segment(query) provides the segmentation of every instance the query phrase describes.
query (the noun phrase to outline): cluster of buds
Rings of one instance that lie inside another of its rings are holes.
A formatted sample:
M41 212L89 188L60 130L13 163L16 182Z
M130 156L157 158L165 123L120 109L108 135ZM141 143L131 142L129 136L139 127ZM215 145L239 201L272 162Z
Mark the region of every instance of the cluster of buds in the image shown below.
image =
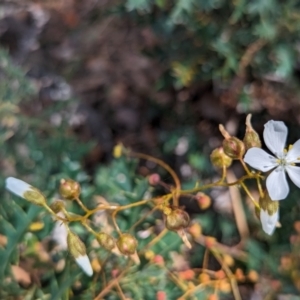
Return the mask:
M79 267L89 276L93 276L93 270L89 259L87 255L85 245L75 233L71 231L67 224L68 219L75 216L74 214L70 214L66 211L64 202L60 200L56 200L52 204L48 206L46 199L40 191L27 183L17 178L9 177L6 181L6 188L15 194L36 205L43 206L54 215L56 215L61 212L65 218L64 224L66 227L68 232L67 239L67 243L70 253L74 258ZM136 239L131 235L127 233L121 234L116 242L113 237L104 232L100 232L95 235L96 239L102 247L109 251L113 251L116 246L123 255L130 256L135 256L138 243ZM81 189L79 183L70 179L61 179L59 189L59 193L67 200L76 200L82 205L81 201L79 199Z
M219 129L224 138L222 147L214 150L211 155L211 161L213 165L220 168L224 166L229 167L231 163L231 159L235 160L238 159L242 159L246 151L251 148L256 147L261 148L261 142L258 134L253 128L251 124L251 114L249 114L246 119L246 130L245 135L243 141L235 137L230 135L225 129L223 125L219 125Z

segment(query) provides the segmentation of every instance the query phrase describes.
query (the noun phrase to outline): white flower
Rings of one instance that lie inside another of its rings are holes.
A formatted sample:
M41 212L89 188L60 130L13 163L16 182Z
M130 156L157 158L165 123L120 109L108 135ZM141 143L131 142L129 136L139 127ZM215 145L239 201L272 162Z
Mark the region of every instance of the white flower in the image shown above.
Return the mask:
M269 235L272 235L275 229L277 223L279 219L279 209L274 213L271 216L268 212L268 211L261 208L260 211L260 218L262 225L263 230Z
M271 172L266 181L266 185L269 195L272 200L281 200L286 198L289 192L289 188L285 172L287 172L291 180L300 188L300 167L295 166L295 163L300 163L300 139L293 145L289 151L284 149L287 136L287 128L283 122L271 120L265 124L265 128L263 134L265 143L269 149L275 156L275 157L271 155L259 148L250 148L247 152L243 160L252 167L263 172L267 172L275 168L275 170Z
M77 257L76 256L75 260L78 265L88 276L92 276L93 274L93 270L89 259L87 255L81 255Z

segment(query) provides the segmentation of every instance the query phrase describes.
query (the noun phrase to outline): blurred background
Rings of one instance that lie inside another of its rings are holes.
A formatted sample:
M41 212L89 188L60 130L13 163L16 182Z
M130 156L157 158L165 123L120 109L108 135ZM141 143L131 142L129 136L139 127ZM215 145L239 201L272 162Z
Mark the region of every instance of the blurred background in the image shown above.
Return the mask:
M124 204L143 199L146 192L155 195L165 193L164 189L155 190L148 185L147 176L158 171L164 181L172 185L171 177L154 163L113 159L113 147L121 142L125 147L160 158L172 167L182 181L183 188L193 188L197 182L210 182L219 176L209 161L211 151L222 144L222 137L217 127L221 122L231 134L241 138L245 135L245 115L252 113L252 125L261 135L265 123L270 119L284 121L289 128L288 142L293 144L300 136L300 63L300 2L293 0L237 0L233 1L217 0L123 0L0 0L0 182L2 187L0 207L0 260L5 263L0 267L0 276L5 284L0 290L0 299L93 299L110 281L114 270L126 263L96 247L91 237L79 226L73 228L85 242L90 253L102 262L107 259L96 281L86 277L79 282L81 274L67 254L63 245L58 250L54 222L44 211L4 192L4 181L7 176L18 177L41 189L50 200L60 196L56 193L60 178L71 178L81 183L83 201L91 208L95 202L94 196L101 195L112 201ZM242 299L300 299L300 219L299 192L293 185L289 198L281 202L281 226L272 237L264 235L251 205L244 195L238 193L246 215L249 235L243 249L247 254L247 259L234 258L230 267L237 278ZM195 242L191 251L182 248L182 241L171 232L151 251L164 257L166 269L145 262L131 271L126 280L119 282L127 299L177 299L185 292L168 272L172 272L186 284L200 285L205 248ZM212 198L208 206L189 199L181 199L180 203L191 215L194 223L200 224L205 236L212 236L219 242L230 247L238 244L241 239L231 201L233 194L226 189L214 189L206 192ZM153 215L135 229L141 245L154 238L162 215ZM216 287L197 291L185 299L208 299L216 288L221 299L236 299L231 292ZM120 227L125 231L147 211L140 208L120 215ZM220 262L210 257L205 267L215 272L221 268ZM240 165L234 163L231 175L237 177L244 175ZM102 299L123 299L115 289ZM187 278L179 273L191 270L193 275ZM80 209L71 203L69 208L80 214ZM153 277L160 278L160 284L150 284ZM117 181L120 174L126 175L125 183ZM98 216L96 224L103 225L103 216ZM120 190L132 193L131 197L121 194ZM137 288L130 287L130 281L136 282Z

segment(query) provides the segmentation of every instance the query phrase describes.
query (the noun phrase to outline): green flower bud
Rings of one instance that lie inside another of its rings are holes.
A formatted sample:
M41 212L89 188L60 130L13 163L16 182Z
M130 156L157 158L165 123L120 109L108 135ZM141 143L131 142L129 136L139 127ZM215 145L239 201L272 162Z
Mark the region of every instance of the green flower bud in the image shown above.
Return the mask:
M89 276L93 276L93 270L88 257L86 253L86 248L82 241L80 239L76 234L69 230L68 229L67 243L70 253L74 258L79 267Z
M12 177L10 177L6 179L6 189L7 189L16 195L23 198L28 201L36 205L42 206L46 205L46 200L44 196L38 189L19 179Z
M62 210L64 207L64 203L61 201L57 201L53 202L50 206L50 208L51 208L53 212L57 213L61 211L62 211Z
M227 140L225 138L223 142L224 153L228 156L233 159L237 159L242 158L245 152L245 147L243 142L237 138L235 137L231 137L231 138Z
M224 153L223 148L221 147L213 150L210 156L210 159L213 165L218 168L223 168L224 165L227 168L231 165L232 161L232 159Z
M102 247L109 251L113 249L115 246L115 242L113 238L109 235L103 232L100 232L96 237L97 240Z
M221 132L225 139L223 141L223 145L224 153L228 156L233 159L238 159L242 158L245 152L245 146L243 142L237 138L235 137L230 136L223 126L224 125L219 125L219 128Z
M268 235L272 235L275 229L279 219L279 201L275 201L271 200L271 199L267 192L265 190L263 198L261 196L259 200L260 210L260 219L264 232L268 234Z
M119 238L116 243L119 250L122 254L127 255L133 255L135 252L137 248L137 241L132 235L125 233L119 237Z
M251 124L251 114L248 114L247 118L246 119L246 132L243 140L246 150L255 147L261 148L261 141L258 134L257 133L253 128Z
M59 192L61 195L63 197L68 200L73 200L78 197L79 197L80 193L80 187L79 183L70 179L61 179L60 183Z
M184 211L180 209L173 209L167 216L166 214L165 224L168 229L172 231L177 231L184 228L188 227L190 222L190 218L188 214Z

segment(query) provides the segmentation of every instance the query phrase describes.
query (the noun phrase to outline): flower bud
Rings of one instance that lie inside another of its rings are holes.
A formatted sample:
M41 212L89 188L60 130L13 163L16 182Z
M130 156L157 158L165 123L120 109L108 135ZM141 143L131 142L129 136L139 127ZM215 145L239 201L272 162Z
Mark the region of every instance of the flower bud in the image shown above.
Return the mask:
M234 275L235 275L236 280L240 282L244 282L246 280L245 275L242 269L241 268L237 268Z
M119 238L116 243L119 250L122 254L127 255L132 255L135 253L137 246L137 241L132 235L125 233L119 237Z
M115 242L113 238L109 235L103 232L100 232L96 237L97 240L102 247L109 251L113 249L115 246Z
M63 197L68 200L72 200L76 198L80 195L80 187L79 183L70 179L61 179L60 183L59 192L61 195Z
M221 132L225 139L223 141L223 145L224 153L228 156L233 159L239 159L244 156L245 150L245 146L243 142L237 138L235 137L230 136L223 126L224 125L219 125L219 128Z
M51 208L53 212L57 213L61 211L62 211L62 210L64 207L64 203L61 201L57 201L53 202L50 206L50 208Z
M246 150L255 147L261 148L261 142L259 136L255 130L253 128L251 122L251 114L248 114L247 118L246 119L246 132L243 140Z
M183 228L189 227L188 226L190 222L190 218L188 214L184 211L180 209L173 209L166 217L165 224L168 229L173 231L177 231Z
M198 203L199 208L202 210L204 210L210 207L212 202L210 197L207 195L201 192L198 192L196 195L196 199Z
M158 184L159 183L161 179L159 174L155 173L153 174L152 174L148 177L148 181L150 185L154 186Z
M194 223L189 227L188 231L191 236L195 239L200 237L202 234L202 228L200 224L198 223Z
M211 280L209 275L206 273L201 273L198 278L199 282L202 283L206 283L210 281Z
M259 279L259 274L254 270L250 270L247 276L247 277L250 281L254 283L258 281Z
M19 179L12 177L10 177L6 179L6 189L10 191L16 195L21 197L30 202L36 205L42 206L46 205L46 200L42 193L39 190L25 182Z
M228 254L224 254L223 257L223 263L229 267L232 267L233 266L235 262L232 256Z
M223 168L224 165L227 168L231 165L232 161L232 159L224 153L224 151L222 147L221 147L213 150L210 156L211 163L216 167L219 168Z
M268 235L272 235L275 229L277 223L279 219L279 201L275 201L271 199L267 191L264 192L264 197L260 197L259 199L260 211L260 218L262 225L263 229Z
M218 286L218 290L219 288L220 292L227 294L231 292L231 285L228 279L222 279L224 280L220 280Z
M86 248L82 241L80 239L76 234L69 230L68 232L67 241L68 248L70 252L70 253L74 258L79 267L89 276L93 276L93 270L88 257L86 253Z
M235 137L231 137L231 138L227 140L225 138L223 142L224 153L228 156L233 159L238 159L242 157L244 155L245 151L245 147L243 142L237 138Z

